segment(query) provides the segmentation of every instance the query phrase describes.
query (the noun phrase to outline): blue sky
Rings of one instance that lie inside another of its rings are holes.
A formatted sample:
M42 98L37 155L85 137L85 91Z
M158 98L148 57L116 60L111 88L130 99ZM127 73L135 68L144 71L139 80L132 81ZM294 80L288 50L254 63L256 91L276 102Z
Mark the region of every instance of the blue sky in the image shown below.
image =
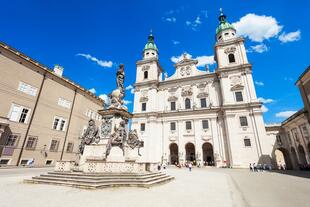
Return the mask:
M152 29L159 52L161 64L170 76L174 71L172 57L177 57L186 51L194 58L200 58L203 63L211 63L210 58L213 54L213 49L215 42L215 30L218 25L219 8L222 7L230 22L235 24L240 35L245 37L249 60L253 67L253 76L256 83L257 96L263 98L265 109L264 118L267 123L279 122L294 111L299 110L303 105L297 88L294 84L298 77L309 64L310 32L308 13L310 8L310 2L306 0L285 0L281 1L261 0L226 0L218 1L210 0L188 1L184 0L172 1L124 1L72 1L53 1L31 0L27 1L1 0L0 40L21 51L51 68L57 63L65 67L64 76L78 83L88 89L96 89L96 95L108 94L115 86L115 72L119 63L124 63L126 72L126 86L132 85L135 81L135 62L141 59L142 50L146 42L150 29ZM133 96L128 89L126 96L129 110L132 111L132 104ZM209 68L214 69L217 64L212 64Z

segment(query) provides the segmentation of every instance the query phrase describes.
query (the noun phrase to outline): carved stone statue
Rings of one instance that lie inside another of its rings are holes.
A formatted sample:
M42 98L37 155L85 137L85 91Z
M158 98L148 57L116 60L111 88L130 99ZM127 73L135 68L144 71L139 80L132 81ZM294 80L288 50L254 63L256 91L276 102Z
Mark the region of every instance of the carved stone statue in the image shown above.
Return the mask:
M124 145L126 141L127 137L127 133L125 128L126 126L126 121L122 120L119 125L120 126L116 128L116 126L115 125L114 132L109 139L106 150L106 158L110 153L110 151L113 146L117 146L121 148L123 152L123 156L124 154Z
M117 89L113 90L111 94L109 94L109 98L111 99L111 103L110 107L119 108L124 104L123 99L125 96L124 80L125 78L124 65L122 64L120 64L119 68L116 74L116 77Z
M127 144L131 149L133 149L137 147L138 149L138 155L141 156L139 149L144 146L144 142L140 140L139 139L137 134L137 130L135 128L134 130L130 130L128 135Z
M80 153L83 154L84 149L85 145L89 145L94 142L98 143L100 139L98 131L99 131L97 126L96 128L95 121L92 119L90 119L88 123L88 126L82 137L82 140L80 145L79 148Z
M124 81L125 77L124 66L125 65L121 64L120 63L119 68L116 74L117 78L117 87L120 88L123 93L124 93Z

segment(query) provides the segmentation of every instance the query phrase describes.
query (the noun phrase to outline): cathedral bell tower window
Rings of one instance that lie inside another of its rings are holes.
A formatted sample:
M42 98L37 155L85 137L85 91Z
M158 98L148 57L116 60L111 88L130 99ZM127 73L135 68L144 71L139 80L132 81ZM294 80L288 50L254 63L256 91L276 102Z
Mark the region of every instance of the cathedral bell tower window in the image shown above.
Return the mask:
M235 62L235 58L234 54L230 54L228 55L229 63L235 63L236 61Z
M148 79L148 71L144 71L144 79Z

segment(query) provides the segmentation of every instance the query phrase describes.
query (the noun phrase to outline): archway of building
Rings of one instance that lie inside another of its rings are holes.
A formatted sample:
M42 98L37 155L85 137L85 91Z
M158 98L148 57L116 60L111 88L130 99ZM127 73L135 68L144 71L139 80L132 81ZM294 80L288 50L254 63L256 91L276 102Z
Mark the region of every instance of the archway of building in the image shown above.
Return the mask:
M299 160L301 165L306 165L307 163L307 162L304 149L300 144L298 147L298 154Z
M214 166L214 156L213 147L211 143L210 143L207 142L202 145L203 159L203 161L204 165L213 166Z
M185 145L186 157L186 161L190 161L196 163L193 161L196 161L195 152L195 148L194 144L190 143L188 143Z
M294 148L295 147L291 147L291 151L292 165L293 166L297 169L298 167L298 161L296 151Z
M280 169L291 169L293 168L292 165L288 150L287 150L284 148L279 148L275 150L275 154L276 162L279 170Z
M178 150L178 145L176 143L172 143L172 145L171 143L169 147L170 149L170 164L177 164L179 163Z

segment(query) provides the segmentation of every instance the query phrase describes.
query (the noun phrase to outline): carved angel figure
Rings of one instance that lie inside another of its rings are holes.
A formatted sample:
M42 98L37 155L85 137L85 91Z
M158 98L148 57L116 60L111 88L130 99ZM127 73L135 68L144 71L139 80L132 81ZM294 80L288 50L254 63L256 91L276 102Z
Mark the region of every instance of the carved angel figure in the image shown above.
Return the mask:
M138 149L138 155L141 156L139 149L144 146L144 142L140 140L139 139L137 134L137 130L135 128L134 130L130 130L128 135L127 144L131 149L133 149L137 147Z

